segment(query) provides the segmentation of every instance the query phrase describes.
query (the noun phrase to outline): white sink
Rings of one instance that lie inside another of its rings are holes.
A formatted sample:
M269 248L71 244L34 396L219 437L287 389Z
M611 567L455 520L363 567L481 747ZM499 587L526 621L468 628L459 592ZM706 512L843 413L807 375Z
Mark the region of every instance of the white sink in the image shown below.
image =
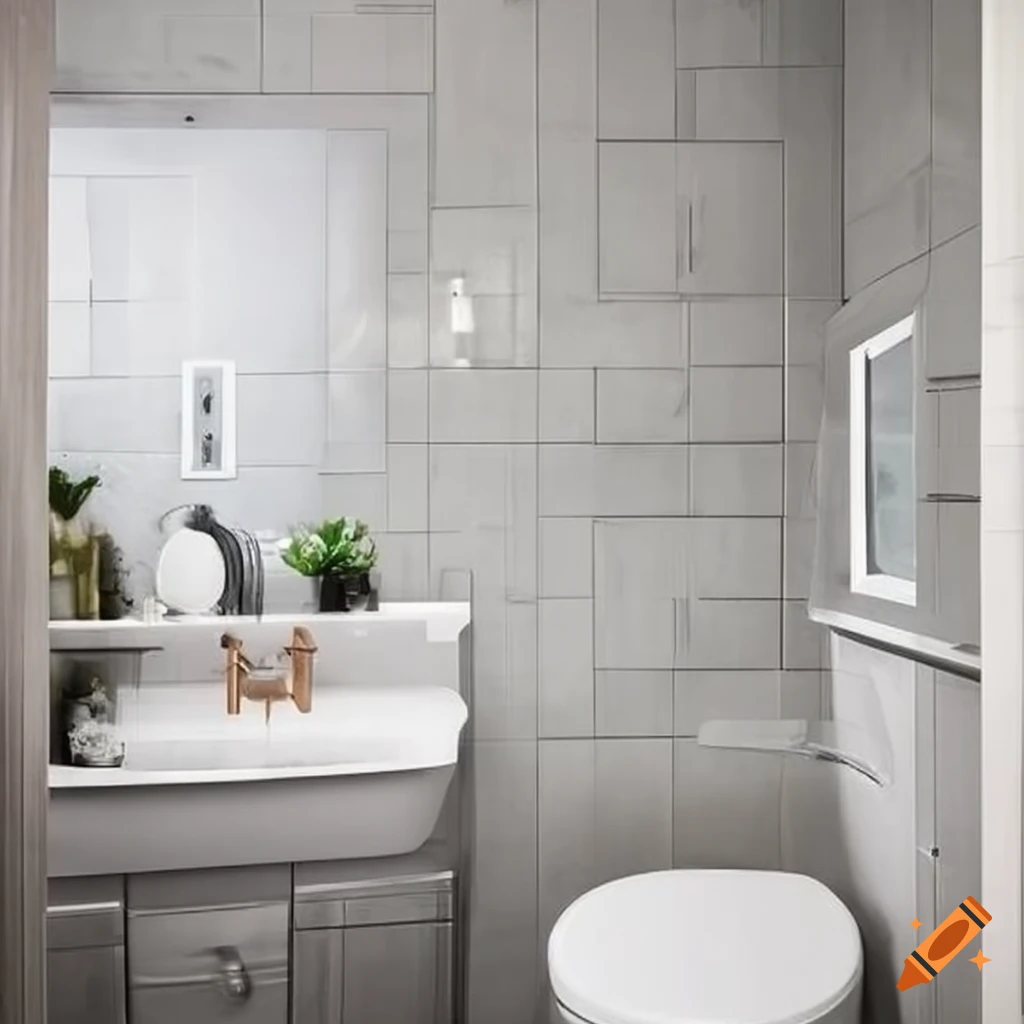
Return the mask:
M269 727L251 717L203 719L191 734L149 725L135 742L129 736L124 767L117 769L50 767L49 871L52 876L123 873L228 865L386 856L412 852L426 841L437 823L458 758L460 733L467 719L467 706L455 691L439 686L365 688L325 687L314 694L313 713L303 716L285 704L274 708Z

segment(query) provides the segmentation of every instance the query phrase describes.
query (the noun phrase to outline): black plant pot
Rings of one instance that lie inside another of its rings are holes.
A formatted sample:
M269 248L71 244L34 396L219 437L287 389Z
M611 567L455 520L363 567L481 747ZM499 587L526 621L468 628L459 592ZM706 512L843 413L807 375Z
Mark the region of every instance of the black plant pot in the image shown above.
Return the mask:
M321 578L320 587L320 609L321 613L338 612L346 612L365 609L371 601L372 591L368 572L352 575L328 575Z

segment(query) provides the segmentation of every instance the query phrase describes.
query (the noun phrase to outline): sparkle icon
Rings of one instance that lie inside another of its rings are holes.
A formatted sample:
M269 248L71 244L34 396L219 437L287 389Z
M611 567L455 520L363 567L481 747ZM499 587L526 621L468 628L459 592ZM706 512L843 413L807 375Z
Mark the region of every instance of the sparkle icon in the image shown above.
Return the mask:
M969 962L975 963L980 972L986 963L991 962L991 958L984 956L983 952L979 949L975 957L971 958Z
M916 931L922 926L922 922L921 922L916 918L910 923L910 927Z

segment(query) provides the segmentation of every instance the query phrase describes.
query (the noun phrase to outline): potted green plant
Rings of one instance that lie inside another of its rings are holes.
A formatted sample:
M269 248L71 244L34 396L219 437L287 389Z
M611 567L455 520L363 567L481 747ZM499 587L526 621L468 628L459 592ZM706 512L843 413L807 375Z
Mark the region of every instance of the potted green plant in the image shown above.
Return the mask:
M319 608L321 612L345 612L365 607L370 601L372 593L369 573L377 563L377 550L366 523L356 519L341 517L325 520L317 526L302 527L295 531L282 550L282 560L295 571L306 577L317 579L319 588Z
M101 481L95 474L76 481L62 468L54 466L49 469L51 618L99 619L99 594L100 552L99 539L89 526L82 522L80 514L85 503Z

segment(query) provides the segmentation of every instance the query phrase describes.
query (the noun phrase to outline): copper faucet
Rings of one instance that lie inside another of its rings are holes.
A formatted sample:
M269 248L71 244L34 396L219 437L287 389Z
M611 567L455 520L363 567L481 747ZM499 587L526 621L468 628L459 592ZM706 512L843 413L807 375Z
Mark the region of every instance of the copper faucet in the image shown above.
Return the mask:
M301 713L310 713L312 705L313 673L313 656L318 651L312 634L305 627L294 627L291 645L284 648L292 664L287 674L265 675L254 679L250 675L261 671L243 654L243 641L229 634L221 635L221 646L227 651L225 670L227 693L227 713L234 716L240 714L242 698L264 702L268 722L274 702L290 700Z

